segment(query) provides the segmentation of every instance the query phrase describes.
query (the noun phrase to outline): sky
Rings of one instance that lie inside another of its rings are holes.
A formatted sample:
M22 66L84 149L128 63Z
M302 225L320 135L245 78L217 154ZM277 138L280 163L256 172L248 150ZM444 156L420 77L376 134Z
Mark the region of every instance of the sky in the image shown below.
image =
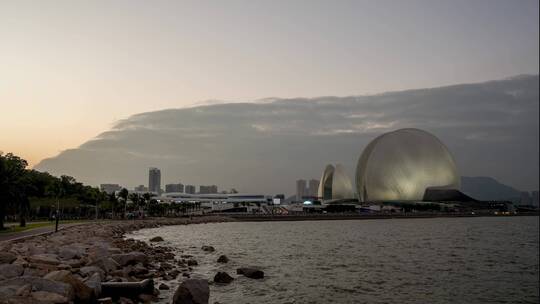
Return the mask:
M497 79L520 74L538 74L538 0L498 1L494 0L418 1L183 1L6 1L0 1L0 110L0 151L13 152L25 158L33 165L66 149L74 148L114 126L116 122L137 113L168 108L179 108L210 100L250 101L272 97L281 98L358 95Z

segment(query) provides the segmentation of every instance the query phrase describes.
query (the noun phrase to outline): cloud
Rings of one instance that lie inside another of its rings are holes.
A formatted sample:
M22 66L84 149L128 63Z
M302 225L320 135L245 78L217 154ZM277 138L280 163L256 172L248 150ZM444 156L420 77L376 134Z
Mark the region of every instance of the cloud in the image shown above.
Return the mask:
M52 158L43 161L35 168L57 174L68 174L90 184L114 182L129 186L145 184L149 166L161 167L164 183L181 181L188 184L216 184L223 188L234 187L246 192L292 193L296 178L318 178L326 163L342 162L352 176L362 149L375 137L385 132L406 127L420 128L435 134L447 145L455 157L461 175L490 176L520 189L538 189L538 117L539 97L538 76L522 76L508 79L481 83L387 93L369 96L329 97L284 99L274 98L249 102L224 103L213 101L208 105L141 113L119 122L110 130L74 149L67 150Z

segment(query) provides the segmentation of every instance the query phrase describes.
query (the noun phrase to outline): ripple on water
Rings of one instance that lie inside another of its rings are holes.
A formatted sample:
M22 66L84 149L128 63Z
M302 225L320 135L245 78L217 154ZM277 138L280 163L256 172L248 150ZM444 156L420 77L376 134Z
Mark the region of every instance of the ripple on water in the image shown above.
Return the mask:
M254 280L239 276L229 285L211 285L211 302L234 303L420 303L538 303L538 268L538 217L494 218L463 218L437 219L318 221L295 222L217 223L201 225L173 226L140 230L129 236L138 239L147 240L159 234L172 246L178 248L178 255L192 255L200 264L194 268L193 277L212 278L217 271L225 271L236 277L236 268L251 265L261 267L265 272L265 280ZM226 264L216 264L217 256L226 254L231 260ZM203 245L213 245L217 250L213 253L205 253L199 248Z

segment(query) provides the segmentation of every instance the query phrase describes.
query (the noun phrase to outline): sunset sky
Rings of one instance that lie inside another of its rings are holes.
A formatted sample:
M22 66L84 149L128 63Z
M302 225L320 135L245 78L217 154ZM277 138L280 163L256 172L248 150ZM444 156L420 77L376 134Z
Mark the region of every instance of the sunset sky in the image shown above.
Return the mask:
M117 121L137 113L168 108L178 108L209 100L253 100L271 97L347 96L499 79L520 74L538 74L539 57L538 0L496 1L492 0L394 1L70 1L0 1L0 151L14 153L28 160L32 165L63 150L76 147L109 128Z

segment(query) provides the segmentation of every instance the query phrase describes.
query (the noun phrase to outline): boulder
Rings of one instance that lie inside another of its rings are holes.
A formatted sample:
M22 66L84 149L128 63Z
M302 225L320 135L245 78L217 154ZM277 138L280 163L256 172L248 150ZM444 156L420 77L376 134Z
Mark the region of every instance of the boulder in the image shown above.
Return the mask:
M120 266L116 261L112 259L107 257L103 257L90 263L88 266L95 266L101 269L105 272L110 272L115 270Z
M245 276L249 278L256 279L260 279L264 278L264 272L258 269L254 268L244 267L246 268L238 268L237 270L237 274L240 274Z
M141 275L149 273L149 272L148 268L145 267L141 264L139 263L131 267L131 269L128 274Z
M21 286L11 285L1 285L0 283L0 299L5 299L16 295L18 290L20 287Z
M148 241L153 242L161 242L165 240L160 236L157 236L152 238Z
M65 297L66 299L71 300L74 298L74 291L72 287L68 284L62 282L58 282L53 280L37 277L27 276L23 276L1 281L0 282L0 286L8 286L10 285L19 287L28 284L32 286L32 290L39 291L44 291L58 294Z
M31 263L40 264L52 265L56 265L60 264L60 260L59 260L57 255L55 254L48 253L44 253L42 254L38 254L32 255L28 257L28 261Z
M84 284L93 291L93 294L96 298L100 296L102 291L102 287L101 278L99 274L100 273L93 273L91 276L84 281Z
M111 258L117 262L120 266L124 266L132 264L143 263L141 264L146 264L148 263L148 259L147 255L141 252L129 252L131 253L119 254L111 255Z
M96 266L86 266L81 268L80 267L79 272L85 277L93 275L94 273L98 273L101 280L105 278L105 272L100 268Z
M167 273L167 275L173 278L174 280L180 273L180 271L176 269L173 269L173 270Z
M109 246L107 244L101 243L88 248L88 256L91 261L97 260L107 256L109 255L109 251L108 250Z
M210 292L207 280L201 279L187 279L179 285L173 297L172 304L207 304L209 300L209 294Z
M75 298L78 302L83 303L87 303L91 301L94 295L94 290L85 284L79 279L73 275L72 275L70 271L64 270L60 270L58 271L54 271L48 274L43 278L65 283L71 285L75 293Z
M110 247L108 250L109 253L112 254L121 254L122 252L123 251L119 248L115 247Z
M64 260L68 260L77 258L81 258L84 254L84 249L81 248L81 246L63 246L59 248L59 253L58 255L60 259Z
M187 265L190 266L194 266L198 265L198 262L196 260L192 259L191 259L187 261Z
M37 292L32 292L31 295L36 301L48 303L54 303L56 304L67 303L69 302L68 298L60 294L44 291L35 291Z
M70 270L73 268L69 265L65 264L59 264L57 267L58 270Z
M158 288L158 289L163 290L169 290L170 288L169 286L164 283L161 283Z
M28 268L24 268L23 276L33 276L40 277L45 276L48 271L47 271L43 269L30 268L26 267Z
M218 263L228 263L229 260L227 256L225 255L220 255L217 260Z
M16 295L19 296L27 297L30 296L32 289L32 287L29 283L18 288L16 292Z
M82 266L83 265L83 261L78 259L70 259L72 260L63 261L63 265L64 264L68 265L73 268L78 268Z
M17 259L16 255L13 254L9 252L0 252L0 264L7 264L11 263Z
M19 276L23 275L24 269L21 265L13 264L0 264L0 279L7 279Z
M27 267L29 265L27 261L22 256L18 256L16 260L11 263L14 264L19 265L23 267Z
M214 277L214 282L217 283L227 284L233 281L234 279L228 273L224 272L218 272Z
M212 246L204 245L200 248L204 251L207 252L214 252L215 250L216 249Z

